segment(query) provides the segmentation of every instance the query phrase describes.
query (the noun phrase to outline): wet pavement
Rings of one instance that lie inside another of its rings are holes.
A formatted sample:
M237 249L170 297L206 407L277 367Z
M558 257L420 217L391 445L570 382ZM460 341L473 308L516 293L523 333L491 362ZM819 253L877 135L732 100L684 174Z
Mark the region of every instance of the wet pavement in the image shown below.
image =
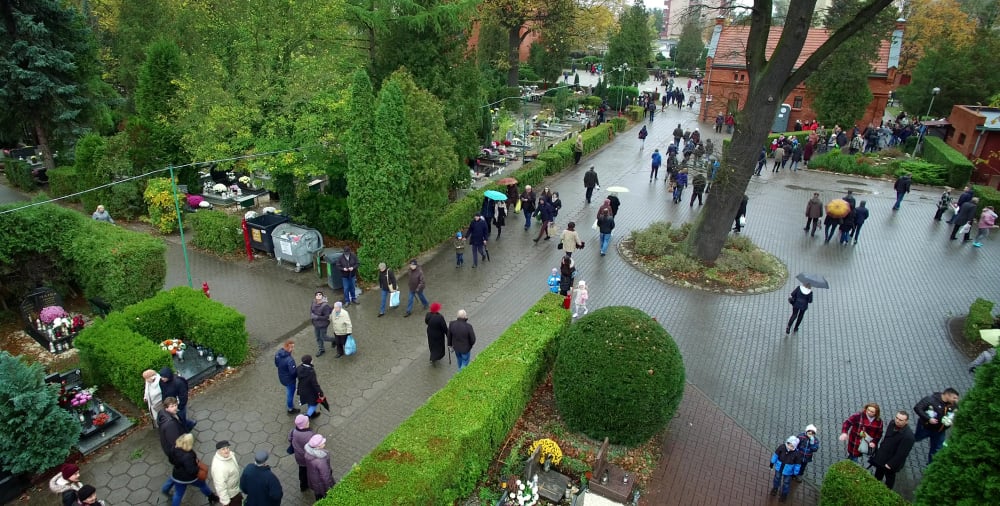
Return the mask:
M665 284L633 268L613 250L600 258L596 231L590 231L603 190L591 206L584 203L583 172L594 164L604 188L620 184L632 190L623 196L614 241L654 221L686 222L702 209L671 203L663 182L648 183L648 160L655 146L664 149L677 122L694 129L697 109L657 113L643 149L633 129L582 161L579 167L549 178L545 184L561 194L560 228L573 219L589 247L575 254L580 279L588 281L591 307L630 304L657 318L677 341L684 357L688 380L701 394L684 399L679 420L693 412L711 434L711 424L729 427L744 444L738 452L719 441L699 458L687 455L687 473L716 478L706 493L717 497L705 504L766 504L767 461L776 444L810 423L818 426L822 445L806 481L817 486L827 467L843 457L844 447L835 440L843 420L867 402L878 402L888 416L897 409L909 410L923 395L952 386L964 392L973 384L963 357L948 341L946 318L965 313L972 300L995 285L1000 244L991 239L980 249L948 240L947 224L932 221L938 189L916 187L895 213L891 182L812 172L766 174L750 183L746 235L785 262L791 275L804 270L825 274L833 288L818 291L799 332L788 337L782 332L789 313L786 298L794 283L768 294L733 296L683 289ZM284 411L284 390L278 383L271 356L286 336L297 339L296 358L317 351L307 313L313 291L326 283L311 272L293 273L268 260L228 262L194 251L190 262L195 286L209 281L213 298L244 312L257 359L232 377L191 398L189 415L198 420L196 451L208 462L218 439L230 440L241 466L250 463L254 450L270 450L270 463L286 489L284 504L312 504L312 493L298 493L296 464L284 451L292 420ZM377 319L378 291L363 293L360 305L350 307L359 353L336 360L330 352L314 361L320 381L331 400L331 411L313 422L332 452L335 477L342 476L453 375L455 366L430 367L420 305L409 319L398 308ZM453 253L444 245L422 257L429 300L441 302L449 321L460 307L466 309L480 339L472 358L545 292L547 275L562 255L553 241L534 242L513 215L499 240L488 243L492 260L473 270L469 253L464 268L455 269ZM147 426L82 465L83 481L95 485L108 504L153 504L162 499L157 490L169 471L154 430ZM827 245L802 233L805 203L816 190L828 201L849 188L867 202L871 213L858 246ZM897 490L910 496L924 465L928 443L919 442L897 482ZM169 241L167 287L186 284L181 251L175 238ZM670 466L687 432L678 428L668 435L661 469ZM183 504L204 504L204 498L192 489ZM51 494L35 495L28 504L51 504ZM748 474L745 480L726 479L735 472ZM815 494L803 492L803 504L811 504ZM721 142L706 124L702 133ZM655 504L656 494L644 497L643 504ZM685 410L696 399L698 409Z

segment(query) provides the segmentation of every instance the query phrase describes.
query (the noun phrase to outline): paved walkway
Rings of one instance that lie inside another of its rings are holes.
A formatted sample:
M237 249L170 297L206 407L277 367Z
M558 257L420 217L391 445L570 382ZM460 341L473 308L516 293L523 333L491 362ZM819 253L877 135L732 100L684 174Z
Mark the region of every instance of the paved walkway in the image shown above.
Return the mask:
M599 258L596 233L589 230L598 206L584 204L582 178L586 166L596 165L603 187L623 185L633 190L623 195L615 241L655 220L685 222L701 209L671 204L662 182L648 183L648 158L654 147L664 147L676 123L694 128L696 109L658 113L643 151L632 130L581 163L581 167L552 177L546 184L562 194L561 226L575 219L590 247L573 256L591 290L591 306L631 305L656 317L674 337L683 353L689 382L704 394L687 397L679 419L700 420L700 427L741 427L728 432L745 450L733 452L719 441L699 457L688 455L690 472L719 479L708 490L719 504L731 496L766 503L760 487L768 481L767 458L777 443L811 423L818 425L823 446L809 472L813 485L844 452L836 440L842 420L869 401L880 402L885 412L909 408L924 395L951 385L965 392L972 384L963 356L950 346L944 326L947 316L966 312L969 302L995 285L1000 244L990 241L980 250L948 241L945 225L931 221L938 191L916 188L893 214L890 182L810 172L767 174L750 185L747 235L786 262L791 273L807 270L826 274L833 288L819 291L799 333L788 337L783 333L792 281L775 293L750 296L725 296L671 287L637 271L616 254ZM271 464L287 490L284 504L312 504L311 494L298 494L295 461L284 454L285 438L291 425L270 357L285 335L297 338L296 357L315 351L307 310L314 288L325 285L312 274L287 272L273 262L229 263L198 253L191 255L194 282L209 281L214 298L243 311L259 360L191 399L190 414L198 421L196 450L208 460L218 439L230 439L241 464L247 464L254 449L272 450ZM359 355L335 360L330 353L316 360L319 379L332 399L332 413L317 419L316 428L328 437L336 476L341 476L449 379L455 370L427 365L424 325L419 315L405 320L398 309L376 319L378 296L366 292L350 311L359 345ZM440 301L449 320L458 308L466 308L481 340L474 353L484 348L545 291L545 278L561 256L553 241L534 244L512 216L500 240L489 243L493 261L475 269L455 269L451 252L443 247L423 258L429 299ZM168 468L153 430L147 427L84 464L83 481L94 484L110 504L154 504ZM858 246L842 247L802 235L804 206L813 190L829 200L849 188L868 202L872 213ZM897 489L909 495L920 477L928 444L921 441L897 481ZM167 286L186 284L180 248L170 243ZM691 433L676 426L667 444L663 466L675 465L673 450ZM35 494L28 504L50 504L51 495ZM192 490L183 504L202 504L204 499ZM746 481L729 479L734 472L747 474Z

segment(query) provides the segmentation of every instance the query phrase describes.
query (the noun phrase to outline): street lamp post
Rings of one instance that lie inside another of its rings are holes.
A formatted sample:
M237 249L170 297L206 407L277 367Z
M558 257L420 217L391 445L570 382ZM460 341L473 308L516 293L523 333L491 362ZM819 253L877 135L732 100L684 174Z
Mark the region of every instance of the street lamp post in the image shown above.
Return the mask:
M629 67L627 63L622 64L614 69L622 73L622 84L620 92L620 99L618 111L620 117L622 115L623 105L624 87L625 77Z
M921 146L924 137L926 133L926 126L921 125L917 143L911 156L915 157L917 153ZM934 101L936 97L941 91L939 87L934 87L931 91L932 96L927 112L925 116L929 117Z
M934 100L936 97L940 92L941 91L939 87L934 87L931 91L932 96L927 112L925 116L929 116L934 102Z

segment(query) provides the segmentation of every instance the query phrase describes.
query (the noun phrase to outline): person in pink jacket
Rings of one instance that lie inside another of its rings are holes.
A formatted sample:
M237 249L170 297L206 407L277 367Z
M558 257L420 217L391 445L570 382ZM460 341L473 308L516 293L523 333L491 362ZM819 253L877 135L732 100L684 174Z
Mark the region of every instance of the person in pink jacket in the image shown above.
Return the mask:
M974 247L982 247L981 239L988 236L990 229L997 228L996 221L998 216L992 206L987 206L981 214L978 224L978 231L973 244Z

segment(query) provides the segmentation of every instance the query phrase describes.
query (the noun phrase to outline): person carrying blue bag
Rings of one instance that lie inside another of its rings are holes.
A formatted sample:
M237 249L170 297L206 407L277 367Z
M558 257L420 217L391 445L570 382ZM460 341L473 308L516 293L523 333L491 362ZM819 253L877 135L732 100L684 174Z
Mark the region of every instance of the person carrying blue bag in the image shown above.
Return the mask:
M770 468L774 470L774 476L770 496L778 495L779 486L781 487L780 502L785 502L789 493L792 478L799 474L801 468L802 454L797 451L797 447L799 443L799 438L795 436L790 436L785 442L776 449L770 460Z

